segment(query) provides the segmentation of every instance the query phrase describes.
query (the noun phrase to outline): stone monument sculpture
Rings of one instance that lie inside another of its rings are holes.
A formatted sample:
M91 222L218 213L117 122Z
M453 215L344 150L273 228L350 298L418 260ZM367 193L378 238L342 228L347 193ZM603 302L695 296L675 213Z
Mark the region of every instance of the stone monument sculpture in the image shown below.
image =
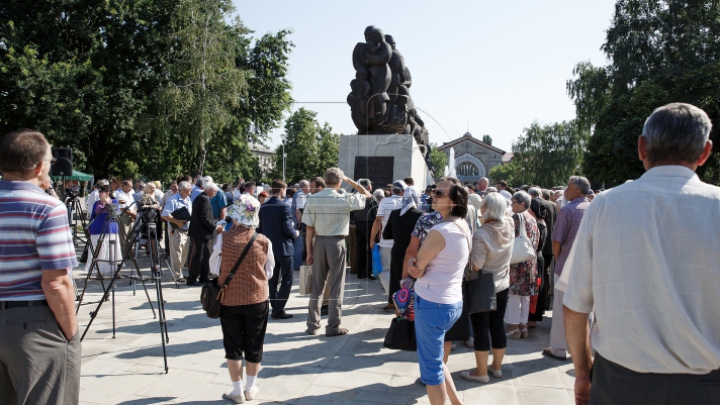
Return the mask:
M354 48L352 58L356 74L350 85L352 90L346 99L351 108L352 119L358 130L358 135L408 134L413 136L425 157L428 152L428 132L419 116L409 92L412 82L410 72L405 63L403 55L397 50L394 38L390 35L383 35L382 30L371 25L364 30L365 42L358 43Z

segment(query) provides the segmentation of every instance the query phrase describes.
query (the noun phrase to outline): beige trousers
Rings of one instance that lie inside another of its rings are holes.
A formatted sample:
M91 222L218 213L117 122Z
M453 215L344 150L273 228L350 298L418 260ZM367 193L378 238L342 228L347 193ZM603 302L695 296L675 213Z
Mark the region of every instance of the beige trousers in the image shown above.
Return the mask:
M189 240L187 232L180 232L176 230L169 230L170 252L171 267L176 279L183 278L182 270L185 265L187 259L189 248Z

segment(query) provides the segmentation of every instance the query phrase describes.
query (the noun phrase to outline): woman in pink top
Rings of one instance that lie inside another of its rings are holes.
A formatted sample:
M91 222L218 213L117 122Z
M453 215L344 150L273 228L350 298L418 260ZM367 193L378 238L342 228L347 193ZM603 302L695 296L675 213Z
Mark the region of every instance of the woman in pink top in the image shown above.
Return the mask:
M417 259L412 259L408 264L408 273L417 279L415 283L415 326L418 356L421 374L421 380L426 386L431 405L445 404L445 399L449 397L452 404L462 404L448 370L443 364L443 347L444 335L461 315L463 303L462 296L462 282L463 274L469 258L471 238L469 227L465 221L468 195L462 186L444 178L437 186L434 192L432 207L443 216L444 222L437 224L431 229L418 253Z

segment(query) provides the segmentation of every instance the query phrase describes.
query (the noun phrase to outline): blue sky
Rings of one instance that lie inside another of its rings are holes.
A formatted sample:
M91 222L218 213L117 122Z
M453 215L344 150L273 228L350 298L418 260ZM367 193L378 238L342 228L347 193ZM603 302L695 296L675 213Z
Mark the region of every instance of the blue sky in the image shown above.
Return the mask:
M351 57L355 43L364 41L363 33L366 26L373 25L393 36L411 72L413 80L411 94L429 131L431 142L442 144L460 136L468 129L476 138L489 133L495 146L510 152L512 143L532 122L549 123L573 119L575 115L574 107L565 90L565 82L572 77L572 69L579 62L588 60L597 65L607 65L607 59L600 49L612 17L615 2L610 0L538 1L367 1L363 2L299 0L250 1L234 0L236 11L246 26L254 31L257 36L287 28L292 29L291 41L296 45L290 57L289 79L293 85L292 95L297 102L345 101L354 72ZM328 122L337 134L356 134L348 104L298 104L293 109L303 107L318 112L319 123ZM278 145L282 127L272 133L271 146Z

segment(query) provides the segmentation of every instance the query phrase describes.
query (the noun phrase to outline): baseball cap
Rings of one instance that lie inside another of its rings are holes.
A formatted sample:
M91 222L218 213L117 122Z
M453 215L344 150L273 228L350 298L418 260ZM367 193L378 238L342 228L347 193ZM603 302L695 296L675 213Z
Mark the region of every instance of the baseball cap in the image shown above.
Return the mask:
M402 191L405 191L406 187L407 189L407 184L403 181L401 180L397 180L399 181L395 181L392 185L392 188L395 189Z
M364 178L362 178L358 180L358 184L359 184L364 187L366 187L371 186L372 182L371 183L370 179Z

